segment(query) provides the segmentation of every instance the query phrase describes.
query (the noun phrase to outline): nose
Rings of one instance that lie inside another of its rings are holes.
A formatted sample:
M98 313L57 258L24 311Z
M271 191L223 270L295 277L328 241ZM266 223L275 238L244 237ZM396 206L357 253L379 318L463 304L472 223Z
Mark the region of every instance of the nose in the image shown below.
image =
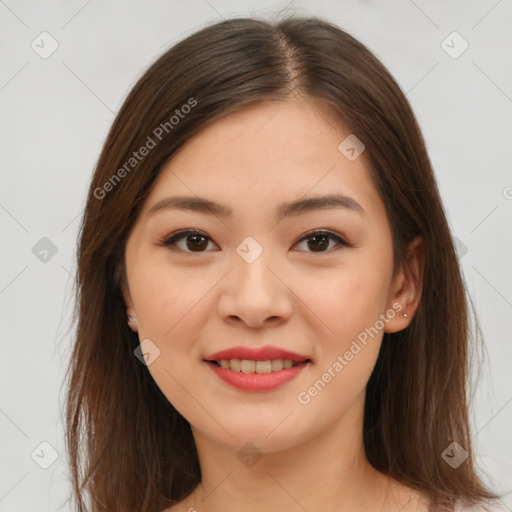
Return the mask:
M223 320L234 325L242 323L252 328L259 328L279 325L287 321L293 313L292 292L286 282L285 276L281 275L279 271L273 268L271 262L266 259L265 252L250 264L237 256L233 259L234 267L223 281L222 288L218 303L218 312Z

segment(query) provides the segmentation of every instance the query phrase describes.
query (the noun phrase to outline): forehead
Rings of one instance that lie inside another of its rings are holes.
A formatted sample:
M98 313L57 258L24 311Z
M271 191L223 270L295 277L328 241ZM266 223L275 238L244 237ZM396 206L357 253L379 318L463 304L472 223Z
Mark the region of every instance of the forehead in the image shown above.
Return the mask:
M159 175L145 206L146 213L157 201L175 193L205 197L230 205L236 210L241 207L247 210L256 204L255 210L268 205L290 201L309 195L319 195L337 193L349 196L362 205L365 211L381 214L383 205L379 205L380 197L371 180L364 151L356 160L349 160L339 148L340 144L351 135L349 130L333 117L326 106L318 102L295 98L284 101L270 101L262 102L225 117L213 123L190 139L166 164Z

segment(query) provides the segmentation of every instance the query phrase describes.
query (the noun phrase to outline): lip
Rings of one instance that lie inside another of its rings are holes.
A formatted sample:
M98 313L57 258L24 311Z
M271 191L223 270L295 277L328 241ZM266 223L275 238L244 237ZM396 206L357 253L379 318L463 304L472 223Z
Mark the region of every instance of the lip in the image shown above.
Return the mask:
M259 373L246 373L234 371L230 369L219 367L212 363L204 361L215 373L218 377L226 383L240 390L247 391L258 392L271 391L290 381L296 377L311 362L304 362L296 366L274 372L258 374Z
M296 362L303 362L310 358L307 356L299 354L271 346L253 347L235 347L220 351L205 357L205 361L219 361L225 359L231 359L260 360L287 359Z
M231 386L244 391L259 392L270 391L275 389L290 381L299 375L302 370L311 363L311 358L303 355L271 346L266 346L262 347L235 347L217 352L206 357L204 361L220 379ZM220 361L224 359L228 359L253 360L257 361L277 359L287 359L300 364L290 368L268 373L246 373L234 371L230 369L220 367L214 364L213 361Z

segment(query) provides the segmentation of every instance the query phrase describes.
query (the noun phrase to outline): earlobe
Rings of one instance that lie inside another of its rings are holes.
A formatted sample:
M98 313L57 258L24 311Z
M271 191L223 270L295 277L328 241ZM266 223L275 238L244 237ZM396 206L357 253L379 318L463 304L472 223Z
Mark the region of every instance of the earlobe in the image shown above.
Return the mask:
M126 313L128 325L134 332L138 332L135 313L130 293L126 285L122 285L121 288L122 293L126 309Z
M128 324L131 329L135 332L139 332L138 331L135 321L135 317L133 316L128 316Z
M405 263L397 273L393 281L389 304L399 303L402 307L393 318L385 325L384 332L397 332L406 328L411 322L419 306L422 292L425 260L425 246L423 238L418 236L408 246Z

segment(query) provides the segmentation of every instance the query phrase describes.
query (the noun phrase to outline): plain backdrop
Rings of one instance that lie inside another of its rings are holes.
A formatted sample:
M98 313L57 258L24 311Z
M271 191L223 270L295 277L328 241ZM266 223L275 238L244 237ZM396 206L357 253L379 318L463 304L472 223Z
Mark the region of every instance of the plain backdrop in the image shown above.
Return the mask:
M512 343L512 276L511 272L512 222L512 0L449 1L399 0L293 1L289 2L214 0L164 1L88 0L56 1L0 0L0 123L1 163L0 220L2 237L0 275L1 330L0 475L0 512L69 510L69 469L63 441L63 378L73 337L69 329L77 236L88 185L108 128L131 87L153 60L174 43L207 24L233 16L271 17L279 11L319 15L332 21L367 45L391 71L410 101L422 129L456 243L467 286L479 316L488 354L482 362L471 413L477 458L484 479L504 496L503 501L512 511L512 388L511 379Z

